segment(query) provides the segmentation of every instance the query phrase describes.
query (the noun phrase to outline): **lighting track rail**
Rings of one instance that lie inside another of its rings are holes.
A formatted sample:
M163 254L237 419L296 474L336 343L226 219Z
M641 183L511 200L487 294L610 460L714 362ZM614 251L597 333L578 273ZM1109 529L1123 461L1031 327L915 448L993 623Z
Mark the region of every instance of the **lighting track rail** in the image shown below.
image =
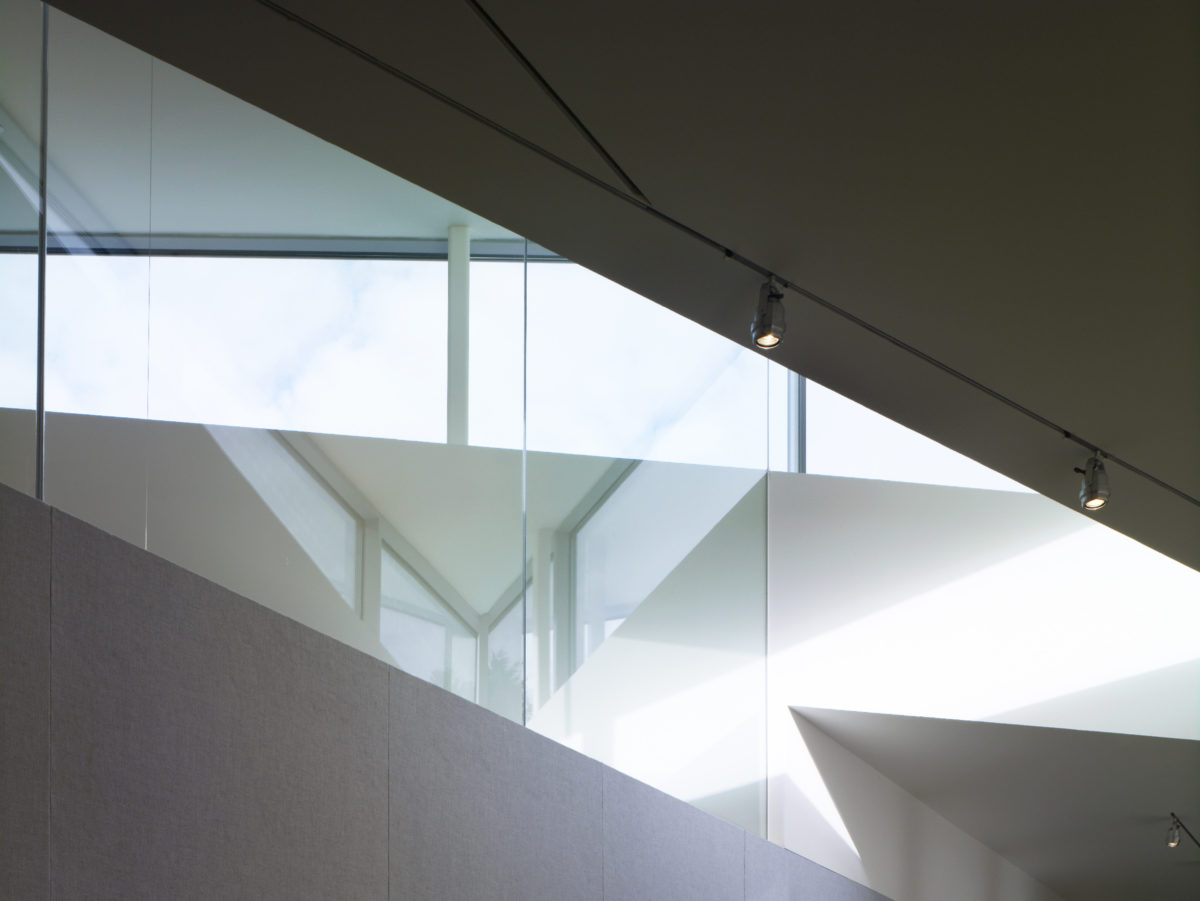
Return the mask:
M604 180L339 36L272 0L255 1L296 25L326 40L358 58L534 153L547 161L636 208L649 216L721 254L726 258L799 295L825 310L904 351L1087 450L1199 508L1200 499L1074 433L1057 423L809 290L786 279L768 268L681 221L655 208L636 187L561 99L475 0L466 0L511 52L516 53L526 69L543 88L612 167L629 190L623 190Z
M477 0L465 0L489 29L575 127L634 196L649 204L648 199L629 176L537 69L480 4Z

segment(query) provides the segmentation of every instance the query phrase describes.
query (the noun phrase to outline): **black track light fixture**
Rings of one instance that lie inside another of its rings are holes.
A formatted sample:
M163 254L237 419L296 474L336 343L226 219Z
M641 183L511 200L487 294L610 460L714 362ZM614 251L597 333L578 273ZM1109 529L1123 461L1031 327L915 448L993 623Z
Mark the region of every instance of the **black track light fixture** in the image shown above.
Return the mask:
M1089 511L1098 511L1107 505L1110 496L1109 481L1100 453L1096 450L1088 460L1084 468L1075 468L1075 472L1083 475L1079 495L1079 499L1082 509Z
M786 329L784 308L782 302L783 292L775 283L773 277L769 277L767 281L760 287L758 304L751 326L751 336L755 346L764 350L769 350L778 346Z

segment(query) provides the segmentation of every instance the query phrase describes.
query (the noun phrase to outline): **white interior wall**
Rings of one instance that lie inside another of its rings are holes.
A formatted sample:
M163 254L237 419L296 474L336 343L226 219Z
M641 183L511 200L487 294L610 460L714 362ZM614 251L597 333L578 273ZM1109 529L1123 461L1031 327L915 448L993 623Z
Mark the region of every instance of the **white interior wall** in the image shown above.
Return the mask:
M774 674L790 705L1146 734L1183 739L1200 739L1200 723L1192 692L1162 693L1156 673L1195 671L1200 659L1200 574L1104 526L1102 518L1073 513L1036 495L775 473L771 477L771 655Z
M792 474L771 474L768 485L769 838L901 901L973 898L1020 899L1049 897L1043 888L970 838L816 728L793 717L789 707L817 707L1190 738L1200 737L1195 689L1164 693L1165 682L1200 668L1200 574L1086 518L1035 495Z

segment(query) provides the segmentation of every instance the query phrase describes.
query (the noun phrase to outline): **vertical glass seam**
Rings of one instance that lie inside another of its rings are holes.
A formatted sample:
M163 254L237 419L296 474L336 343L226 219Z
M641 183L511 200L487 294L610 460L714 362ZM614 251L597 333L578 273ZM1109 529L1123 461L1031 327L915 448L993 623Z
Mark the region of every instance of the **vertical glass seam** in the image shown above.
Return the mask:
M47 147L48 127L48 104L49 6L42 3L42 33L40 91L38 221L37 300L37 352L35 438L35 495L38 500L45 500L45 451L46 429L45 392L46 380L46 263L48 239L47 230L47 185L48 163Z
M762 752L763 756L762 811L760 823L760 833L762 838L770 841L771 753L771 711L770 702L771 680L770 647L770 574L771 540L770 513L772 472L766 471L763 484L764 495L763 506L764 513L763 532L763 692Z
M143 528L143 548L149 550L149 530L151 447L151 361L152 347L151 338L153 307L153 253L154 247L153 212L154 208L153 193L154 178L155 86L156 59L151 56L149 64L147 178L147 203L146 240L147 252L146 269L146 352L145 375L145 421L143 427L144 438L142 444L144 469Z
M522 615L521 647L522 653L521 720L522 725L527 725L528 689L528 650L527 646L528 622L528 584L527 465L528 439L527 435L528 405L528 254L529 244L527 239L523 240L522 260L523 291L522 318L522 441L521 464L521 511L522 526L521 593Z

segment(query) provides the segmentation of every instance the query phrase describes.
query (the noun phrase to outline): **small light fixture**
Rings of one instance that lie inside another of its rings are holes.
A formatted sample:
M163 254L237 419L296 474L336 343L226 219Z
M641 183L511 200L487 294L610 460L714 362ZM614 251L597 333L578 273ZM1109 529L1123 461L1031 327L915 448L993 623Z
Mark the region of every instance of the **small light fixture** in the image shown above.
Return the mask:
M751 336L756 347L766 350L772 349L779 345L786 329L784 308L782 302L783 293L775 284L772 276L760 288L758 305L751 326Z
M1167 848L1177 848L1180 842L1180 832L1178 819L1172 813L1171 823L1168 829L1166 842Z
M1171 849L1177 848L1181 841L1181 835L1186 835L1193 844L1200 848L1200 842L1181 819L1172 811L1170 814L1170 822L1167 833L1166 842L1167 847Z
M1097 451L1087 462L1085 468L1075 468L1076 472L1083 476L1079 494L1079 500L1083 510L1094 511L1104 508L1109 500L1110 494L1109 484L1103 461Z

